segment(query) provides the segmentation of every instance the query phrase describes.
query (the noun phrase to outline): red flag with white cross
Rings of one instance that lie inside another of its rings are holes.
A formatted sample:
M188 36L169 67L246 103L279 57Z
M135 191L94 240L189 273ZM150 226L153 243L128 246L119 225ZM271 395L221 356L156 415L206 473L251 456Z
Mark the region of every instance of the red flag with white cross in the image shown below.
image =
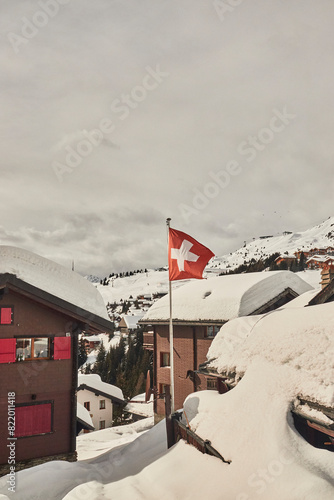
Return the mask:
M209 261L214 255L212 251L184 232L169 228L168 249L169 279L171 281L187 279L193 278L198 279L203 279L203 272L205 267Z

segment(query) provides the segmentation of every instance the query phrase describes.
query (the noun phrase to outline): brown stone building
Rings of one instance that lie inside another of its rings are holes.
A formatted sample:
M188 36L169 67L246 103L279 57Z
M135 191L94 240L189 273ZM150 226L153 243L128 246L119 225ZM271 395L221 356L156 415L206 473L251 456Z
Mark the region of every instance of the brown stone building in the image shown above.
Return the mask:
M76 460L76 400L77 378L77 335L82 331L109 332L110 324L102 298L94 286L79 275L35 254L12 247L0 247L0 422L1 426L0 441L0 475L8 472L11 464L17 470L52 459ZM6 446L12 442L12 451Z
M206 355L213 339L224 323L235 317L266 313L279 307L312 288L298 276L288 271L254 273L222 276L190 282L173 291L174 368L174 381L175 409L182 408L184 399L192 392L209 388L215 383L215 379L209 380L197 373L198 368L206 359ZM169 301L167 296L157 301L149 310L140 323L145 325L144 346L153 350L153 383L156 397L154 409L156 421L164 416L164 399L158 397L165 392L165 386L170 384L169 311Z

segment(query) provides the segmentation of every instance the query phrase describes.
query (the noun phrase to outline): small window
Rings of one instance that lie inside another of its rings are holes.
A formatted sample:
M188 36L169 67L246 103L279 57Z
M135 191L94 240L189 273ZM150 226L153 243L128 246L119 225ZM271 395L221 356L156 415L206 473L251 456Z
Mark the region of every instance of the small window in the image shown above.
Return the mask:
M206 332L206 337L209 338L214 338L220 330L221 326L217 325L211 325L207 327Z
M169 367L170 365L170 354L166 352L161 352L160 355L160 366L163 367Z
M84 407L88 410L86 411L90 411L90 402L84 402Z
M105 409L106 407L106 401L104 400L100 400L99 405L99 409Z
M217 382L216 378L210 378L212 379L207 379L207 390L217 390Z
M9 325L13 324L13 311L12 307L1 307L0 310L0 324L3 325Z
M33 360L42 359L49 359L49 340L47 337L43 338L39 338L18 338L16 341L16 357L17 361Z
M99 423L99 430L104 429L105 429L105 420L101 420Z

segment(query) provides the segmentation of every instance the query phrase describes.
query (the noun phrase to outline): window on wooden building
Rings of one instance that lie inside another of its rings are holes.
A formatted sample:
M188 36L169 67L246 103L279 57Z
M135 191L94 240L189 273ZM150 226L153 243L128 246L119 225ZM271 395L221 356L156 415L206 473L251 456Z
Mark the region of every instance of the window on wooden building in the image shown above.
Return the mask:
M9 325L13 324L13 308L11 307L1 307L0 310L0 324L3 325Z
M208 378L207 381L207 390L217 390L217 379L215 378Z
M34 435L43 434L52 432L52 402L30 405L17 406L15 413L15 437L33 436Z
M163 367L169 367L170 365L170 353L166 352L161 352L160 355L160 366Z
M99 430L104 429L105 429L105 420L101 420L99 423Z
M214 338L220 330L221 326L217 325L209 325L211 326L207 326L206 330L205 335L207 338Z
M84 407L88 410L86 411L90 411L90 402L88 401L89 402L84 402Z
M104 400L100 400L99 403L99 409L105 409L106 407L106 401Z
M37 337L35 338L20 338L16 339L16 359L17 361L49 359L50 355L50 351L49 338Z

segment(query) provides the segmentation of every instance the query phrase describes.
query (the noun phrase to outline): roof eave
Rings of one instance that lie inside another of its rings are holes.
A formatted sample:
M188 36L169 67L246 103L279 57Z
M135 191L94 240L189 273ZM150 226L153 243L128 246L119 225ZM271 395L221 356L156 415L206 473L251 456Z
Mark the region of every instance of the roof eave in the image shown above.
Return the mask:
M5 273L0 275L0 289L8 288L23 295L34 298L37 302L64 313L80 322L84 330L89 330L99 332L113 333L113 327L111 322L84 309L79 307L34 286L18 278L15 274Z
M99 390L84 383L79 385L77 390L83 390L85 389L97 395L103 396L117 404L123 404L126 402L125 401L117 397L104 392L104 391Z

